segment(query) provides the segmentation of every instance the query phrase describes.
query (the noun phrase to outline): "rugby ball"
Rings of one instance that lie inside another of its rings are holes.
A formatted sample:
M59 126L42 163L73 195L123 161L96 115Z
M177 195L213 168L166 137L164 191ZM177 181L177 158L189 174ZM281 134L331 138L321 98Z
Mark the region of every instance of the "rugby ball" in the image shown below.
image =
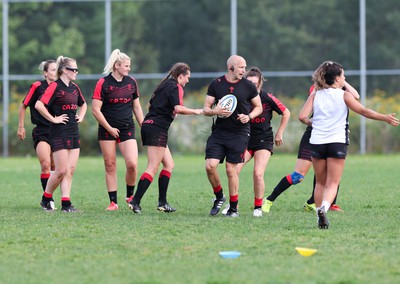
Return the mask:
M237 99L234 95L230 94L228 94L221 98L219 102L219 106L227 108L231 113L230 114L226 116L218 115L219 118L226 118L230 116L235 110L237 106Z

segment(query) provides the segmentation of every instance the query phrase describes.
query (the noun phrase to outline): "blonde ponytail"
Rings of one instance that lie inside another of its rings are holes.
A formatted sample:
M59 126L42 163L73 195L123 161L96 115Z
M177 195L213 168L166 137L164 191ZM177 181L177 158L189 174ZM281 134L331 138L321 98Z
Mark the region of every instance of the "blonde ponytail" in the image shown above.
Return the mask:
M114 49L116 50L113 50L109 58L105 67L104 68L103 74L107 74L113 72L114 70L115 63L120 63L125 60L130 60L130 57L124 53L123 53L118 49Z
M65 56L61 55L57 58L56 63L57 77L60 78L60 77L63 73L63 71L65 68L65 67L69 66L70 62L74 62L77 60L67 57L63 57Z

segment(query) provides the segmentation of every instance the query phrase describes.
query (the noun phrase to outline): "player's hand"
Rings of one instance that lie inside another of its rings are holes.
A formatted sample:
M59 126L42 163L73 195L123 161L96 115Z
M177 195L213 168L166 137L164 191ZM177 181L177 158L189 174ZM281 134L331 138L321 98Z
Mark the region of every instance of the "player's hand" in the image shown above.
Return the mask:
M24 140L26 137L26 131L24 127L18 127L18 129L17 134L20 140Z
M218 103L214 108L215 115L227 117L231 115L232 112L230 111L225 107L220 107L222 106Z
M203 114L203 109L195 109L195 115L199 115Z
M69 118L67 114L63 114L59 116L55 116L53 120L53 123L58 124L67 124L67 123L69 120Z
M243 124L248 123L250 122L250 118L249 115L243 114L238 114L237 120L238 120Z
M119 138L119 133L120 133L119 129L115 128L110 128L112 129L108 130L108 133L115 138Z
M275 145L279 147L283 145L284 144L283 142L283 138L281 134L280 136L277 132L277 135L275 137Z
M83 120L83 116L82 118L77 114L76 113L75 118L77 123L81 123Z
M396 118L396 113L392 113L392 114L387 115L387 121L386 119L387 123L388 123L393 126L398 126L400 121L398 120L400 119Z

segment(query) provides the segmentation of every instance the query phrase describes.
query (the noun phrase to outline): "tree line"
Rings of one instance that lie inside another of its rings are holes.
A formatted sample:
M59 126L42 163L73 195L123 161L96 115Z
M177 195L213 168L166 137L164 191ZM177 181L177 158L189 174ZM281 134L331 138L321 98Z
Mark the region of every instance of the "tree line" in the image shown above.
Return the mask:
M323 60L333 60L342 64L346 70L357 70L359 66L359 2L343 0L327 1L321 0L285 1L263 0L237 0L238 32L238 53L247 59L247 65L256 65L266 72L266 88L280 98L304 100L311 82L310 76L294 77L268 77L268 71L313 71ZM132 73L162 73L167 71L173 63L179 61L188 62L193 72L225 72L226 60L230 54L230 0L164 0L160 1L112 1L112 49L118 48L132 57ZM40 61L63 55L77 59L80 74L100 74L105 64L105 5L101 2L51 2L9 3L9 26L10 74L38 74L37 67ZM367 68L382 70L400 69L399 49L400 21L399 4L396 0L378 1L366 0L367 34ZM386 76L368 76L368 96L372 96L378 92L383 99L396 95L399 91L398 75ZM186 89L189 103L202 104L207 84L212 78L191 79ZM14 81L10 83L14 102L21 102L31 82L27 81ZM144 108L158 80L139 80L139 86ZM89 103L96 82L92 80L77 81ZM358 76L346 76L353 86L358 87L359 81ZM10 116L17 116L15 110L10 108ZM9 135L14 135L11 125Z

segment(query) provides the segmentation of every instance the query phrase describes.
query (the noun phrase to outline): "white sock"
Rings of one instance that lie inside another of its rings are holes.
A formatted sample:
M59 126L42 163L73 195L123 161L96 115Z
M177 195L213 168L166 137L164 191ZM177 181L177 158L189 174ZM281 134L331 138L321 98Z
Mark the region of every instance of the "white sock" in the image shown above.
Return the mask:
M331 205L331 203L325 200L322 202L322 206L320 207L324 207L325 211L325 213L328 211Z

